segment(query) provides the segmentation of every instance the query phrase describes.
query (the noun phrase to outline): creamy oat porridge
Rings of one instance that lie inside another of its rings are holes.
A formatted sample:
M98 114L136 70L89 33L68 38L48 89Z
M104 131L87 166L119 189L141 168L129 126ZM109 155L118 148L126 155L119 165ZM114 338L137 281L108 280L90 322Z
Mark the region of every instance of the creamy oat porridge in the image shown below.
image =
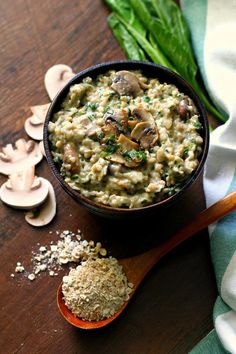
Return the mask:
M177 87L171 84L161 83L155 78L147 78L139 71L110 71L105 74L99 75L96 79L86 78L80 83L72 86L59 111L54 116L53 121L49 123L49 136L52 146L54 160L59 166L61 175L71 187L92 200L109 206L121 208L134 208L146 206L162 200L179 191L185 182L197 167L199 157L202 151L203 140L200 134L201 126L198 113L194 104L191 99L179 91Z

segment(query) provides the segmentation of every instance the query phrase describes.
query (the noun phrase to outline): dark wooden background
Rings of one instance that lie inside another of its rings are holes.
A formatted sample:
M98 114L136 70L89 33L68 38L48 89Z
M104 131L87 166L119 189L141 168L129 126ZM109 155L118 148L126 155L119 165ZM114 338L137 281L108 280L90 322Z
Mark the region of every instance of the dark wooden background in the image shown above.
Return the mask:
M133 252L137 242L135 232L120 238L114 232L114 228L83 210L63 192L52 176L45 160L37 168L37 173L49 179L55 187L58 203L58 214L50 225L40 229L30 227L24 220L23 212L12 210L1 203L0 208L0 303L1 307L0 324L0 353L7 354L63 353L72 354L100 353L105 354L185 354L212 329L212 310L217 293L210 257L207 231L197 235L163 259L149 275L124 313L118 320L108 327L94 332L84 332L74 328L64 321L57 310L56 301L56 290L65 271L61 271L58 277L52 278L43 274L31 284L23 275L18 275L13 279L9 276L14 270L17 261L21 261L26 268L30 267L31 251L37 249L37 243L44 245L57 240L56 231L68 229L75 231L80 228L87 239L102 239L115 256L117 249L122 250L124 254ZM108 27L106 21L108 10L101 0L0 0L0 122L1 146L26 136L23 129L24 120L30 115L29 106L49 102L43 83L44 74L49 67L57 63L69 64L75 72L100 62L125 58ZM200 183L194 190L194 195L185 202L190 212L200 210L205 206ZM176 213L176 224L183 219L183 211ZM155 237L158 230L158 224L148 231ZM120 230L125 235L126 226L124 222ZM0 183L4 182L7 178L0 176ZM145 234L142 241L145 245Z

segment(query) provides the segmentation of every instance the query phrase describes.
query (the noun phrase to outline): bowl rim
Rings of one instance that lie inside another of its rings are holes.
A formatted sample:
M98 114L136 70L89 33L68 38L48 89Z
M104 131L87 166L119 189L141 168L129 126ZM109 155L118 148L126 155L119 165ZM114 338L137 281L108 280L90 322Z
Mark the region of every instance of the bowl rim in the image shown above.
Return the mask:
M57 94L53 100L47 112L44 124L43 140L46 158L53 174L59 182L63 189L72 197L76 199L76 201L95 213L99 210L100 215L103 212L107 213L130 214L148 211L165 205L169 205L175 202L195 181L200 174L202 170L207 157L209 146L209 128L207 114L205 107L197 94L190 84L178 74L167 68L160 65L149 62L137 60L115 60L101 63L89 67L77 73ZM71 86L82 81L83 78L87 76L95 76L110 70L115 70L113 66L124 66L116 70L129 70L142 70L142 67L146 69L150 68L157 71L156 77L158 80L158 71L167 76L167 80L171 85L171 80L178 82L173 83L179 90L179 86L183 86L186 90L198 109L202 125L202 130L204 133L204 142L203 149L199 163L196 169L190 178L184 184L179 191L168 197L158 202L146 206L135 208L120 208L110 206L96 202L84 196L78 191L69 186L69 184L65 182L63 177L61 176L52 156L49 139L48 125L52 118L54 113L56 113L62 101L66 96ZM127 68L127 66L137 66L137 68ZM94 73L95 71L97 75L90 75ZM100 69L102 73L98 73Z

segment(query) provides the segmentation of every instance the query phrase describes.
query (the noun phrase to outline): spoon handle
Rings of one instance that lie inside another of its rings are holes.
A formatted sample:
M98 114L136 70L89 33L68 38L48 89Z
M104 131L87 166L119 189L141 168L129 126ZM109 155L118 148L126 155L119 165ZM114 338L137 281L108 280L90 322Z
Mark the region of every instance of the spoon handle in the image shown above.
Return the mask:
M120 261L128 278L134 285L134 290L137 288L145 276L158 261L164 256L176 247L181 243L189 238L193 235L202 230L211 224L220 219L235 209L236 209L236 190L226 196L222 199L217 202L210 207L204 210L195 217L172 236L156 247L140 255L133 257L121 260Z

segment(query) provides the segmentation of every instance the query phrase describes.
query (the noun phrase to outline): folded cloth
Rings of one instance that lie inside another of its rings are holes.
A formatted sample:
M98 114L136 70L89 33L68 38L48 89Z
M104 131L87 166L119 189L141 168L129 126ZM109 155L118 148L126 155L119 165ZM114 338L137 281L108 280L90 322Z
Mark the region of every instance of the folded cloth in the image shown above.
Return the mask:
M213 131L210 137L210 148L205 170L204 184L207 206L209 206L230 192L236 189L236 0L181 0L181 7L190 29L194 50L204 82L209 93L218 108L226 112L229 118L227 122ZM211 252L219 294L213 310L214 330L199 343L190 353L195 354L199 353L204 354L231 353L236 354L236 211L227 216L217 223L209 227Z

